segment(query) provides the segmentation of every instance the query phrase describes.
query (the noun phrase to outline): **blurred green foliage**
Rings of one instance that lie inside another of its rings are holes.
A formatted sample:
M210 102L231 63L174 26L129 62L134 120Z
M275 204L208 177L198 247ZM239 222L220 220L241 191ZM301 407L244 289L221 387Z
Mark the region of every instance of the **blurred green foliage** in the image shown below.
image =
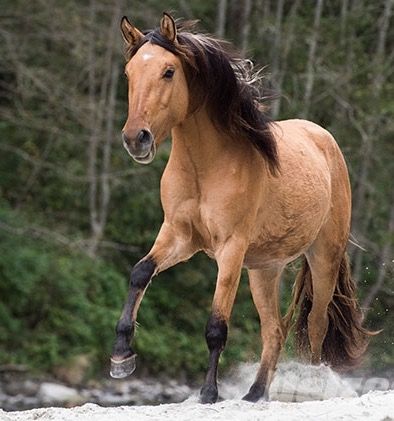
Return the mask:
M93 260L79 253L52 246L28 233L19 235L3 231L0 241L0 320L0 362L5 363L23 363L37 370L47 370L73 355L84 353L91 354L96 363L102 363L112 339L112 333L126 289L123 276L110 264L100 259ZM26 222L19 213L11 210L3 204L0 211L1 223L11 223L18 227L26 226Z

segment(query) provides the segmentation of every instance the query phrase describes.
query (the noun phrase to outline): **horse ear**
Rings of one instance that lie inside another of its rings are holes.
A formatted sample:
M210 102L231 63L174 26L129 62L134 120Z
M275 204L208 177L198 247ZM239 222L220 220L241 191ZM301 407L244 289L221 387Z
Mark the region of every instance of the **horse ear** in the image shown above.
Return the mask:
M142 39L144 35L130 22L126 16L123 16L121 20L121 29L122 35L126 43L131 45L135 45Z
M163 12L163 18L161 19L160 26L160 32L161 34L172 42L176 40L177 33L176 24L172 16L165 12Z

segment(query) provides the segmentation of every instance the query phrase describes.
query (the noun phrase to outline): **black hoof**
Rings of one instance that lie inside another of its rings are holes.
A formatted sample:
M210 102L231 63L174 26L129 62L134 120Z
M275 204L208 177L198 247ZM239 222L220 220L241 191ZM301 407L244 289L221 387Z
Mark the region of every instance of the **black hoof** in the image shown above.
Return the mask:
M133 355L123 360L116 360L112 358L111 359L110 375L113 378L119 379L124 378L132 374L134 371L136 367L136 354Z
M265 388L258 385L252 385L249 391L242 399L254 403L261 399L264 395L264 392Z
M216 387L211 385L207 385L209 386L203 386L200 393L200 402L204 404L211 404L216 402L218 398L218 391Z

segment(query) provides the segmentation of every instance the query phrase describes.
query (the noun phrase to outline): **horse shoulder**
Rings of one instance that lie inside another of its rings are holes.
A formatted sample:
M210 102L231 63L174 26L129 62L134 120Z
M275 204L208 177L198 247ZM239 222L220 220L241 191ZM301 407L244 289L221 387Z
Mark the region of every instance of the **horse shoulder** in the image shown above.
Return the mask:
M165 220L174 225L190 225L192 221L196 219L197 216L199 196L198 187L190 174L190 171L186 168L178 167L175 169L171 164L170 160L163 173L160 184L160 194L161 202L164 213Z

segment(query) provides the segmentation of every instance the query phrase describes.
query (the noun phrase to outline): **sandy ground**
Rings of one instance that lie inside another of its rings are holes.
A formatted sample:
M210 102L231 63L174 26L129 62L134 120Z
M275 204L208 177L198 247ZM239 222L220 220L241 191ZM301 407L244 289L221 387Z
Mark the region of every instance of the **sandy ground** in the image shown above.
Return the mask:
M203 405L196 402L196 398L191 398L183 403L152 406L105 408L92 404L87 404L72 409L58 408L39 409L22 412L0 412L0 421L56 420L63 421L139 421L167 420L176 421L212 420L235 421L258 420L278 420L282 421L295 420L299 421L316 420L345 420L388 421L394 420L394 390L384 392L372 392L356 398L333 398L323 401L313 401L298 403L287 403L275 401L253 404L238 400L230 400L211 405Z
M0 421L86 421L150 421L157 420L182 421L221 420L226 421L273 420L282 421L335 420L394 421L394 390L368 392L359 397L352 385L325 366L315 367L292 363L279 366L270 390L270 401L261 401L255 404L240 400L255 373L256 366L252 365L243 365L220 385L220 393L225 400L212 405L203 405L199 403L197 393L182 403L151 406L124 406L108 408L90 404L68 409L64 408L41 408L28 411L12 412L0 411Z

